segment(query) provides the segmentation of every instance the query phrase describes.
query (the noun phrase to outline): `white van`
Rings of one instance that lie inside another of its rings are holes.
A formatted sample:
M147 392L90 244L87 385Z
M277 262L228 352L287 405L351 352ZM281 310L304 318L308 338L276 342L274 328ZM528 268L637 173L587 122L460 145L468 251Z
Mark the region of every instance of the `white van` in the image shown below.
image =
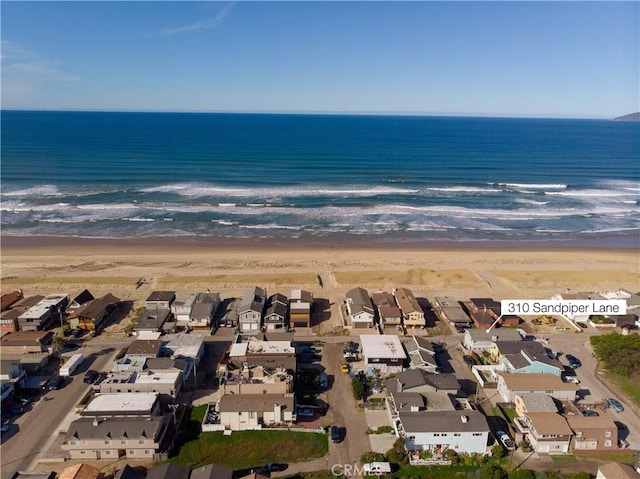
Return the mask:
M379 475L389 473L391 473L391 467L389 462L373 462L364 464L363 468L366 475Z

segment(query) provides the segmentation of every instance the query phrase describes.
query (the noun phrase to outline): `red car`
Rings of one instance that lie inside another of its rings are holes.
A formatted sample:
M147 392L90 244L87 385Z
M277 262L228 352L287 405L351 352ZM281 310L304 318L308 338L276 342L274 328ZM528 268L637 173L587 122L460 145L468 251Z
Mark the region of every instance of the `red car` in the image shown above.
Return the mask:
M582 322L576 322L576 323L580 328L585 329L589 326L586 323Z

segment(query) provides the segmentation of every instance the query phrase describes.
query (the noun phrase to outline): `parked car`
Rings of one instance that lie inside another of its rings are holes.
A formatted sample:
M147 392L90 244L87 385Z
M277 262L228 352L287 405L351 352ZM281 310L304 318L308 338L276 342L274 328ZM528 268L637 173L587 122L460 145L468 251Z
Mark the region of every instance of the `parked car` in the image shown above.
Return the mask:
M271 464L268 464L258 469L255 471L261 474L269 474L273 472L281 472L287 469L288 465L287 464L279 463L275 463Z
M582 415L586 417L594 417L599 416L599 413L595 411L591 410L584 410L583 412L582 410Z
M341 442L341 437L340 430L337 426L333 425L335 426L331 426L331 439L333 443L337 443Z
M61 376L57 376L49 383L48 388L50 390L57 390L63 387L65 382L65 378Z
M470 367L476 364L475 359L474 361L473 357L465 355L463 358L464 362Z
M349 373L349 365L346 363L342 363L341 366L341 371L344 373Z
M85 374L83 380L84 383L92 384L97 378L99 374L96 370L89 369Z
M502 444L506 449L510 451L514 451L515 449L515 445L511 438L510 438L506 432L500 430L496 432L496 435Z
M570 354L566 354L566 358L569 363L570 367L574 368L575 369L582 366L581 361L577 358L574 356Z
M586 323L582 322L576 322L576 323L580 328L585 329L589 326Z
M297 414L297 415L302 416L309 417L314 415L314 413L313 409L309 408L299 408Z
M617 400L613 398L609 398L608 401L609 405L617 412L623 412L624 408L622 404Z
M580 381L574 376L565 376L565 381L571 383L576 384L580 384Z

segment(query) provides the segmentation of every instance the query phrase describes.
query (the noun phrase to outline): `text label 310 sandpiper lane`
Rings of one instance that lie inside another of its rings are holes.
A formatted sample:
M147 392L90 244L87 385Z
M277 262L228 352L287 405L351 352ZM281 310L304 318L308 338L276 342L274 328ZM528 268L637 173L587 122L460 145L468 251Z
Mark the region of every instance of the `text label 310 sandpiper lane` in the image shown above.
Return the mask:
M501 306L502 314L520 314L524 315L531 314L557 314L564 315L587 314L610 315L625 315L626 311L627 305L625 300L501 300Z

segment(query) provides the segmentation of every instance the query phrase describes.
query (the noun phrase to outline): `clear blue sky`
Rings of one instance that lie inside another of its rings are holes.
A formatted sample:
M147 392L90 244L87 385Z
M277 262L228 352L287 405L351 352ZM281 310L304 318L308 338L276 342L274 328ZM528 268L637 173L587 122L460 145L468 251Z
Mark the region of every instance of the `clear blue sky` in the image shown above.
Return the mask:
M640 2L625 2L234 2L2 2L2 108L17 108L200 111L392 112L477 115L611 117L640 110Z

